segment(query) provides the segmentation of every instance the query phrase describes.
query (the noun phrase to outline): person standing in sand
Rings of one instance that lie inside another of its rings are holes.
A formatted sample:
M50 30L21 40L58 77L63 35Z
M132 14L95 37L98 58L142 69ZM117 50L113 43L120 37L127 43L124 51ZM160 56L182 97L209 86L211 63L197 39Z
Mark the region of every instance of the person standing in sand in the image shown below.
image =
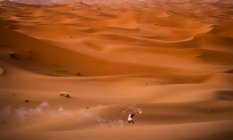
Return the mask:
M133 117L136 115L134 113L130 113L128 116L128 123L132 123L130 122L134 123Z

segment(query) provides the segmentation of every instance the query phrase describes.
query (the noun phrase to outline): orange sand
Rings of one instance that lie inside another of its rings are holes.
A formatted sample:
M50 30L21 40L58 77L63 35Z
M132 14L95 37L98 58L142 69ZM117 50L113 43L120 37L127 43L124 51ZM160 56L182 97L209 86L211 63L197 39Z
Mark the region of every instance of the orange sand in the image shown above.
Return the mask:
M232 3L228 0L220 0L209 3L202 0L193 1L157 1L151 0L149 5L112 4L104 5L90 5L77 2L70 5L29 5L10 2L0 2L0 116L0 140L28 139L39 140L52 139L56 140L73 139L83 140L88 139L107 140L111 139L116 140L140 139L155 140L233 140L233 18ZM127 116L130 111L126 108L134 103L143 112L136 115L134 124L127 124ZM70 93L71 99L59 96L61 92ZM26 97L30 102L24 102Z

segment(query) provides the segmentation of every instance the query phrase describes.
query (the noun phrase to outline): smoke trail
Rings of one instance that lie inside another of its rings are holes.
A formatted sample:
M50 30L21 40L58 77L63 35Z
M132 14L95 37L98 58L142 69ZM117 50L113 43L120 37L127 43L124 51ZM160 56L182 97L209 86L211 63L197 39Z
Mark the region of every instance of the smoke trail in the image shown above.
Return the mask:
M29 109L24 107L18 108L15 109L16 116L22 121L26 119L28 116L37 115L43 115L44 113L44 108L48 107L49 105L47 101L44 101L35 108L29 108Z
M9 117L12 113L12 107L8 105L9 106L4 107L1 109L0 110L0 119L5 119Z
M63 116L71 116L72 114L72 113L66 110L62 107L59 107L57 111L54 115Z
M92 120L98 124L102 126L106 126L107 124L107 126L118 127L122 127L123 125L123 123L124 121L120 119L112 119L114 120L104 118L102 117L96 116L91 113L91 112L86 109L81 109L79 112L82 117L85 118Z

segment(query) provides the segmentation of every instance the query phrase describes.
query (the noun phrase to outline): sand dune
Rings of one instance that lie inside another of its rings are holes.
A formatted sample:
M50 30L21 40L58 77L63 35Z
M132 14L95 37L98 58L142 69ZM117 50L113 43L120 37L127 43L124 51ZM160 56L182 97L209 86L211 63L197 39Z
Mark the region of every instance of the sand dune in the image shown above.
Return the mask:
M57 4L52 4L48 1L36 1L40 5L34 5L33 1L17 1L22 3L18 3L6 1L0 1L0 120L0 140L19 139L102 139L109 139L188 140L233 140L233 86L233 53L232 2L228 0L199 0L195 1L187 0L168 0L120 1L91 1ZM128 124L127 117L132 111L141 112L136 114L134 124ZM60 96L65 93L70 96Z
M111 24L108 26L112 27L126 29L138 29L138 27L137 16L136 16L137 14L130 12L126 13L123 13L125 14L118 16L120 17L113 19L112 22L111 20L109 24Z

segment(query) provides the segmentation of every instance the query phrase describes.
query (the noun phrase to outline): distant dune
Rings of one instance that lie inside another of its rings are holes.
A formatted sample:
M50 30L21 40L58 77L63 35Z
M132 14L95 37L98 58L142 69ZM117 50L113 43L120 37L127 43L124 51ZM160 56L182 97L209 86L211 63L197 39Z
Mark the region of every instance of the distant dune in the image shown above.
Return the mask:
M233 140L233 18L233 4L231 0L166 0L106 1L102 0L96 1L89 0L81 1L56 1L52 5L50 1L39 1L19 0L14 2L10 1L0 1L0 116L0 140L33 139L37 140L54 139L58 140L69 139L126 140L130 139L141 140ZM137 113L133 124L127 122L128 115L133 112Z

